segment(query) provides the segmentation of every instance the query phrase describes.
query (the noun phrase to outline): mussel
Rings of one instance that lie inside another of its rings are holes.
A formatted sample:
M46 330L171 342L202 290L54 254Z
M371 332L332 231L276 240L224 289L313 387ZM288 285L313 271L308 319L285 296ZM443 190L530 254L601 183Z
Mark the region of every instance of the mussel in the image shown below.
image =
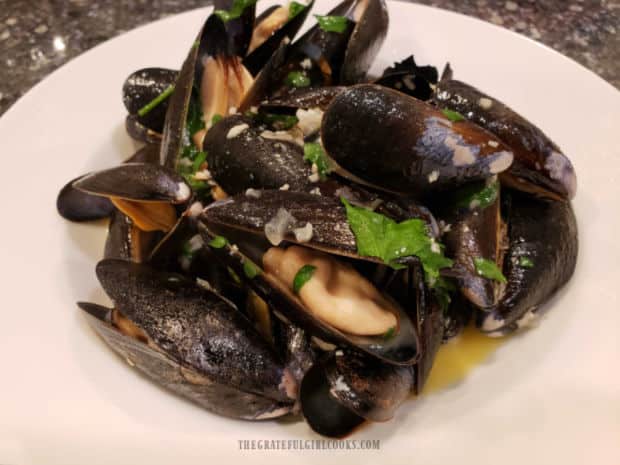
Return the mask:
M102 285L115 303L114 311L90 304L81 304L94 328L110 346L131 364L159 384L213 412L230 417L257 420L282 416L291 411L297 394L295 379L240 312L215 294L199 287L181 275L155 271L147 266L119 260L104 260L97 265L97 275Z
M511 147L515 158L509 170L501 174L502 182L516 189L555 199L570 199L575 196L577 185L576 175L571 162L558 146L553 142L537 127L500 101L461 81L449 79L441 80L438 84L433 99L437 106L454 111L492 133L504 143Z
M569 280L576 266L578 245L576 221L570 203L576 184L572 164L542 132L500 102L453 78L448 64L438 82L437 68L418 65L411 56L387 68L378 79L366 75L387 33L388 18L385 0L343 0L296 41L295 37L314 3L276 5L257 15L255 1L215 0L214 10L206 20L179 71L148 67L131 74L122 88L128 134L148 144L122 165L75 178L61 190L57 202L59 212L70 220L110 219L103 260L96 267L97 276L114 307L79 303L96 332L132 366L163 387L215 413L234 418L261 420L302 413L312 430L329 437L344 437L366 421L388 421L404 400L423 391L441 344L459 335L471 321L488 336L506 335L526 325L544 311L544 304Z
M160 166L147 163L128 163L117 167L89 174L81 178L73 184L74 188L89 194L109 198L116 207L132 219L136 226L144 231L168 231L177 223L177 215L174 205L188 203L193 193L182 177L171 171Z
M508 227L509 247L506 253L503 270L507 280L506 288L500 301L487 312L478 314L477 323L483 332L493 335L504 335L526 326L539 317L544 310L544 303L562 287L566 284L573 274L576 266L578 250L577 223L571 206L568 202L537 199L529 195L512 192L509 197L508 214Z
M354 236L347 221L343 205L334 198L294 192L264 190L258 198L243 195L208 206L201 216L203 235L206 243L214 244L215 237L222 236L219 253L223 260L238 270L238 274L248 276L248 285L286 318L325 341L355 348L391 364L412 365L419 357L417 328L410 316L415 311L403 308L388 295L383 293L353 267L358 261L383 264L379 260L358 255ZM304 265L312 266L317 274L306 291L295 292L293 278ZM351 263L339 256L353 259Z
M167 94L173 90L178 71L162 68L145 68L134 72L125 81L122 91L124 104L129 114L127 121L128 128L133 130L129 133L135 138L146 142L144 134L150 133L153 138L161 137L163 131L165 115L168 107Z
M347 89L334 98L323 117L321 135L326 152L341 168L375 187L389 191L417 195L427 194L433 191L456 187L466 183L485 179L508 169L514 160L511 149L489 132L467 121L453 122L432 106L406 95L387 88L375 85L357 85Z
M313 430L325 436L342 438L366 420L381 422L391 419L399 405L408 397L413 385L413 376L411 367L396 366L383 363L364 354L346 349L338 349L313 366L303 379L300 391L300 400L302 413Z

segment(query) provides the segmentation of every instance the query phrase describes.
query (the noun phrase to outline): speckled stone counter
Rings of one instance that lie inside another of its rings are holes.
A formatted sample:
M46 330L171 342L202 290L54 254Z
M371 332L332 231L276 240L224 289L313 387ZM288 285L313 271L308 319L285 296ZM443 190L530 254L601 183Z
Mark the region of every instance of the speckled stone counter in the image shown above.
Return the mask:
M209 4L204 0L0 0L0 114L4 113L22 94L55 69L74 57L103 41L135 27L166 16ZM573 58L620 88L620 0L423 0L419 2L471 15L511 29L544 43Z

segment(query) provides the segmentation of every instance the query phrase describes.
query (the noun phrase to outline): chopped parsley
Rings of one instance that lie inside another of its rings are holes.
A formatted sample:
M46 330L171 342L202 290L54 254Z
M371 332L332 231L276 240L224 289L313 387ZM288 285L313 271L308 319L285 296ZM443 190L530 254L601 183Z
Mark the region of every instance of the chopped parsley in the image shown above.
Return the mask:
M293 285L293 290L295 294L298 294L303 286L311 279L313 275L316 270L316 267L312 265L303 265L296 274L294 278Z
M238 275L231 267L227 267L227 270L230 276L237 285L241 285L242 284L241 280Z
M434 283L433 288L434 294L437 299L440 306L444 312L446 312L452 300L451 294L456 291L456 287L454 283L445 278L440 276Z
M231 20L239 18L243 13L245 9L254 5L255 5L257 0L234 0L232 7L228 10L215 10L214 12L222 21L227 22Z
M208 244L209 246L213 248L220 249L227 245L229 243L227 239L225 237L221 236L215 236Z
M203 113L201 105L198 99L193 94L189 103L188 110L186 127L190 137L190 139L193 135L201 130L205 129L205 123L203 117Z
M518 264L520 267L527 268L533 268L534 266L534 262L528 257L523 256L519 258Z
M290 129L296 125L299 121L297 117L293 115L278 114L268 113L261 113L257 115L257 116L260 121L271 126L272 127L277 130L286 130Z
M174 85L170 85L160 94L144 106L138 110L138 116L143 117L169 97L174 91L175 87Z
M347 17L341 16L328 16L314 15L321 29L327 32L344 33L350 21Z
M357 252L362 256L379 258L394 269L405 268L397 260L404 257L415 256L419 259L424 270L427 282L433 288L439 278L439 269L452 266L453 261L444 256L442 248L428 233L427 226L423 220L414 218L398 223L383 215L364 208L353 206L345 199L341 197L341 201L345 205L348 222L356 238Z
M193 161L192 168L193 171L196 172L200 170L200 168L206 160L207 156L206 152L202 151L199 151L195 157Z
M300 71L291 71L287 76L285 80L286 85L290 87L301 88L310 86L311 82L308 76L304 72Z
M243 269L244 273L247 278L252 279L256 277L256 276L260 274L260 270L255 264L250 261L246 259L243 263Z
M331 172L331 168L327 157L322 147L319 143L305 143L304 146L304 160L316 165L318 170L318 173L321 179L325 178L327 174Z
M394 326L387 330L381 337L386 341L390 340L391 339L395 336L396 332L396 327Z
M223 119L223 116L219 114L214 114L211 120L211 124L214 125L222 119Z
M306 5L299 3L295 1L292 1L289 5L289 20L294 18L306 8Z
M486 278L490 279L504 283L508 282L507 281L501 270L498 267L495 262L482 258L474 258L474 263L477 274Z
M498 199L500 185L499 187L499 181L495 180L487 184L482 185L478 184L465 187L459 190L457 194L459 198L456 205L458 208L481 209L485 209L494 203Z
M451 110L447 109L443 109L442 112L444 116L452 122L457 122L466 120L466 119L463 115L458 112Z

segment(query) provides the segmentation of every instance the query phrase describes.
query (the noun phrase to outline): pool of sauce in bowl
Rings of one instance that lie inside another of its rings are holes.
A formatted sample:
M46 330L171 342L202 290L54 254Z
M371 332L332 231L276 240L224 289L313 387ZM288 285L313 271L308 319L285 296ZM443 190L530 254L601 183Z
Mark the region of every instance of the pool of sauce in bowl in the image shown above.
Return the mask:
M473 370L479 365L487 361L495 350L505 342L508 338L493 338L480 333L474 326L467 326L459 336L445 344L439 350L435 359L428 379L423 390L423 394L432 393L455 385L461 381Z

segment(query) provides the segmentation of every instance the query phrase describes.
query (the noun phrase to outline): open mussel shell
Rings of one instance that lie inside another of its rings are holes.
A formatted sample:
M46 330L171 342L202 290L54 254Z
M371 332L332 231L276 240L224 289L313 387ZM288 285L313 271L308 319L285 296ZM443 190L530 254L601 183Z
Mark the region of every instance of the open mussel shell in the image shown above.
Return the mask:
M104 248L104 258L115 259L119 259L141 263L147 260L153 249L162 236L161 232L149 231L144 231L136 226L134 222L129 217L119 210L115 208L111 216Z
M506 254L503 272L508 282L501 300L487 312L478 314L477 323L483 332L499 336L510 333L529 324L542 313L544 304L569 280L575 269L578 250L578 237L576 220L569 202L537 199L526 194L510 193L508 212L508 224L509 248Z
M227 47L232 55L244 56L248 49L252 36L256 13L256 7L255 2L248 2L239 16L222 22L226 29ZM230 11L235 4L235 0L214 0L213 5L215 11L221 10Z
M478 273L475 265L474 258L483 258L496 264L498 268L502 268L504 251L507 246L506 227L501 214L500 188L497 180L489 182L486 188L484 183L476 183L459 190L449 196L448 207L444 207L441 218L445 224L450 225L443 237L443 241L446 247L446 254L452 258L454 263L449 272L450 276L455 278L461 292L472 304L481 309L488 309L496 305L503 291L504 285L498 281L486 278ZM474 199L469 206L458 202L467 201L467 192L480 192L481 189L486 189L494 195L494 199L487 198L488 204L481 205Z
M349 85L363 81L380 49L387 34L389 21L388 17L387 6L384 0L366 0L355 2L349 15L355 22L355 26L348 43L341 72L340 82Z
M512 162L513 156L509 148L489 132L467 121L452 122L442 112L423 102L390 89L374 85L355 85L336 96L323 116L322 125L322 139L326 152L342 169L383 190L419 195L455 187L471 181L485 179L507 169Z
M313 0L309 4L303 5L304 9L291 18L289 10L290 3L288 7L274 6L266 10L256 18L254 25L254 33L252 37L253 43L257 38L258 33L262 31L262 34L268 34L263 42L254 47L251 42L250 49L243 60L243 64L250 73L255 76L260 72L284 39L293 40L295 36L305 21L315 1ZM284 22L277 19L284 14L285 18Z
M187 122L187 117L190 100L194 86L194 76L199 47L192 45L178 75L175 85L175 90L168 100L168 107L164 124L163 137L161 141L160 162L166 167L174 170L182 154L185 143L185 129Z
M159 144L162 140L162 133L153 130L141 123L136 115L129 114L125 120L125 128L129 136L136 141L145 143L146 144Z
M437 106L458 112L466 118L486 129L513 149L515 159L509 170L501 175L502 182L516 189L555 199L570 199L574 197L577 187L576 174L570 161L557 145L548 138L540 129L500 101L461 81L442 79L438 85L433 99Z
M110 217L113 213L115 208L111 201L107 198L87 193L77 189L72 185L85 176L81 176L68 182L61 190L58 195L56 204L59 214L64 218L71 221L91 221ZM148 144L140 149L125 162L128 163L133 162L150 163L157 163L159 159L159 145L153 144Z
M122 90L123 98L123 102L129 114L134 116L137 122L144 127L156 133L162 134L168 104L166 99L144 115L138 115L139 111L175 83L177 76L177 71L163 68L145 68L134 72L126 79Z
M433 96L435 86L438 81L438 73L436 68L432 66L418 66L415 61L413 54L405 59L385 69L381 77L375 80L374 83L383 86L397 90L420 100L427 101Z
M263 255L271 246L265 236L265 225L278 214L279 208L285 205L288 212L295 220L279 239L289 244L297 244L331 254L352 258L356 261L378 263L378 259L359 256L356 251L355 238L349 227L343 205L334 198L287 191L263 191L259 198L241 196L212 204L204 210L201 216L202 233L207 244L217 235L227 237L230 243L214 251L241 276L246 272L244 265L249 261L255 269L260 269L256 264L261 264ZM328 342L353 347L391 364L410 365L416 362L419 356L418 339L415 325L406 309L395 303L387 294L383 296L393 303L397 326L391 335L363 336L343 332L312 314L294 293L276 277L264 272L253 273L247 284L275 310L310 334ZM293 234L294 229L302 227L308 223L312 224L312 238L300 243Z
M335 96L342 92L347 87L341 86L329 86L325 87L300 88L278 96L271 99L260 104L260 110L269 112L271 111L280 112L288 110L307 109L317 108L323 111L325 111Z
M355 351L339 348L317 364L307 373L302 382L300 392L301 409L306 420L313 430L322 435L332 437L341 437L348 434L365 420L382 422L391 419L399 405L407 398L413 385L413 376L411 367L389 365Z
M72 185L77 189L95 195L138 201L153 202L157 201L175 203L183 203L189 201L191 194L191 190L180 175L161 166L148 163L127 163L116 167L92 173L81 178Z
M304 162L301 133L296 140L288 133L284 132L280 135L267 130L250 117L234 115L223 119L213 126L206 135L203 144L204 149L207 153L207 160L210 172L214 179L225 192L232 195L243 192L250 188L259 189L277 189L284 186L296 191L310 190L312 186L310 179L312 172L309 164Z
M213 412L230 417L256 420L282 416L291 411L296 393L296 382L243 315L226 301L177 274L158 272L149 267L120 260L104 260L97 265L97 275L106 292L110 295L118 312L107 312L91 305L82 306L96 330L110 346L131 364L159 384Z
M85 221L91 221L109 217L114 210L114 205L106 198L89 194L72 187L75 182L82 178L79 177L67 183L60 191L57 197L56 205L59 214L67 220L80 222Z
M420 266L415 266L411 271L412 275L411 278L416 286L416 308L417 310L416 317L418 325L418 332L420 339L420 346L421 356L418 362L414 367L414 387L415 391L418 395L422 393L425 383L429 376L437 353L444 339L445 323L445 318L444 311L436 297L426 284Z
M181 176L170 170L161 166L148 163L127 163L117 167L93 173L82 178L73 184L74 188L91 194L110 198L114 206L130 217L135 225L144 231L169 231L177 222L177 213L175 205L188 203L192 195L191 189Z

